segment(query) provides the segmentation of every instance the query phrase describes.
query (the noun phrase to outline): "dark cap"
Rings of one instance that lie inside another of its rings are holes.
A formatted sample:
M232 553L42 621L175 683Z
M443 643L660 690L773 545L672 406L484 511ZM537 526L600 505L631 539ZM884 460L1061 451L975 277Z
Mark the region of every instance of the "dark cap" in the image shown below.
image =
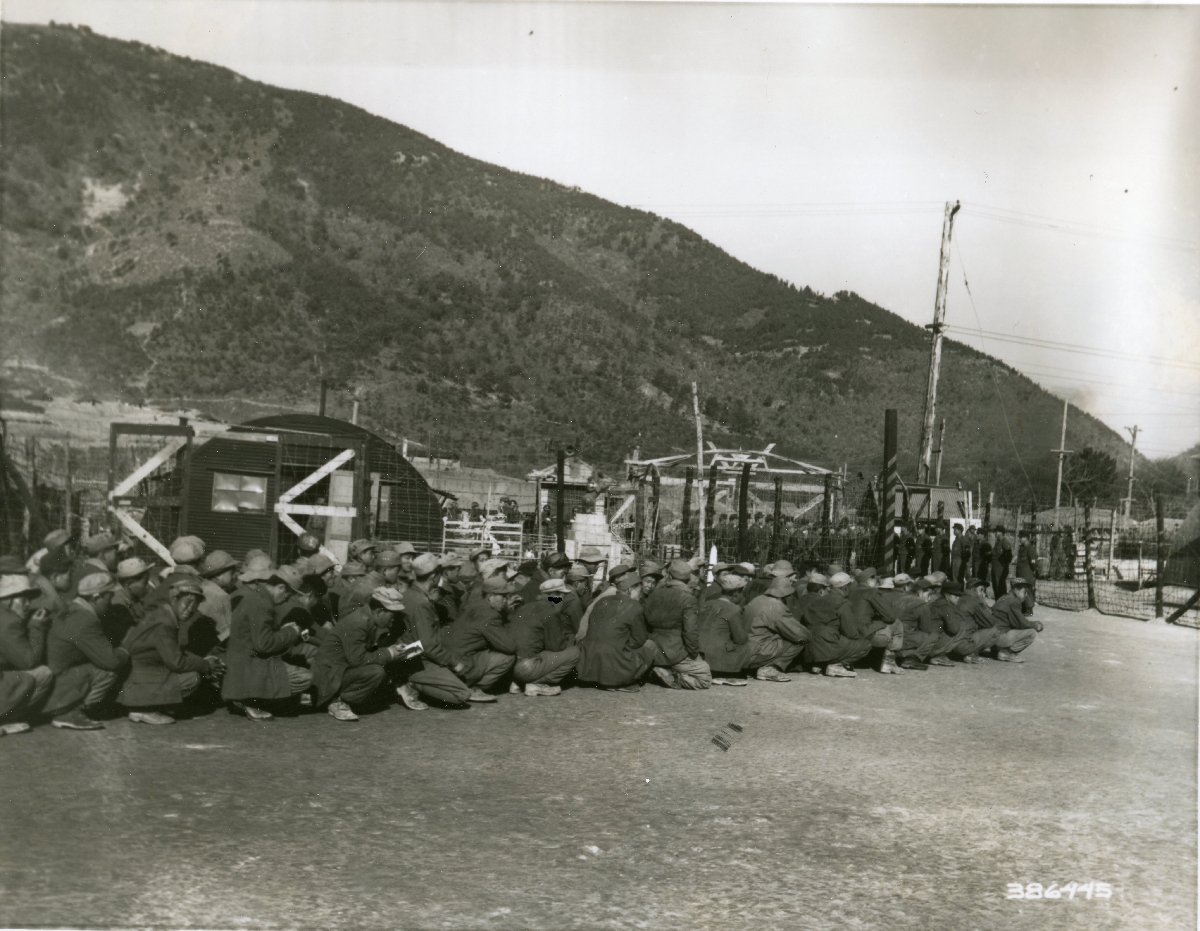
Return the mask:
M967 579L963 587L968 590L980 587L986 587L987 583L978 578L972 577Z
M947 581L942 584L941 589L944 594L957 595L961 595L965 593L964 586L958 582L952 581Z
M42 558L39 565L39 570L43 576L49 577L70 571L72 567L72 561L64 546L60 545L46 553Z
M538 568L538 561L535 559L521 561L517 567L517 573L531 577L535 574Z
M543 561L543 565L548 569L568 568L571 564L571 560L563 553L556 552L546 557Z

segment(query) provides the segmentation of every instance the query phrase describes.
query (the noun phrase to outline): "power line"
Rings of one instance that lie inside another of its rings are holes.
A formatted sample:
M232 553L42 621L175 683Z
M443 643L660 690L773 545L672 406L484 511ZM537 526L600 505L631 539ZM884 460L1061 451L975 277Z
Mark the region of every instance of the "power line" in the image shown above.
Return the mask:
M1190 252L1200 251L1200 243L1180 238L1131 233L1122 230L1074 221L1070 221L1041 216L1008 209L964 202L963 214L1024 226L1041 228L1099 238L1128 242L1141 242L1158 247Z
M973 329L947 324L945 329L973 335L977 332L982 335L994 340L1045 349L1126 361L1149 362L1155 364L1195 369L1200 370L1200 363L1193 363L1159 357L1129 353L1095 347L1081 346L1029 337Z

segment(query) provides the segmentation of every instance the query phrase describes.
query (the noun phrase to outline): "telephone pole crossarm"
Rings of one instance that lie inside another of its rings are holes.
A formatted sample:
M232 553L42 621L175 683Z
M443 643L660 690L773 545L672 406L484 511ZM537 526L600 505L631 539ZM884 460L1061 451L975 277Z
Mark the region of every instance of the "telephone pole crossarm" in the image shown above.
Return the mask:
M931 353L918 464L918 476L920 481L928 482L930 478L937 389L945 324L946 302L949 278L950 249L954 218L961 206L960 202L946 202L941 245L938 280L935 301L935 311L933 323L926 326L931 332Z

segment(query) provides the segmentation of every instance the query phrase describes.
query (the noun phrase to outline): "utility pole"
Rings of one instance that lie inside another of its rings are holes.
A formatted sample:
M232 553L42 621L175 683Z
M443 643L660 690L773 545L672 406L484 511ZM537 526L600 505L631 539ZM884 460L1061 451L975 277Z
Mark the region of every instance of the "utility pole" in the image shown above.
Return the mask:
M1131 454L1128 479L1128 495L1125 501L1124 515L1127 521L1131 515L1131 508L1133 492L1135 463L1136 455L1136 439L1140 428L1136 425L1131 428L1127 426L1125 429L1130 432L1132 437L1131 444Z
M940 485L945 429L946 423L943 417L940 422L939 430L938 445L936 452L935 467L935 476L934 485Z
M937 385L939 375L949 274L950 247L954 217L961 205L957 202L946 202L941 245L938 280L936 293L934 322L926 327L931 330L931 355L923 419L918 470L918 481L928 483L930 475L931 457L935 416Z
M1054 530L1058 529L1060 524L1059 511L1061 500L1061 494L1065 455L1073 451L1065 450L1065 438L1067 423L1067 418L1069 402L1064 400L1062 430L1059 449L1051 451L1058 454L1058 462L1055 505Z
M698 384L693 380L692 387L694 413L696 429L697 457L697 475L703 488L704 458L702 425L698 400ZM698 545L696 551L707 561L707 552L705 548L705 510L703 497L700 498L698 512ZM716 493L710 489L710 494Z

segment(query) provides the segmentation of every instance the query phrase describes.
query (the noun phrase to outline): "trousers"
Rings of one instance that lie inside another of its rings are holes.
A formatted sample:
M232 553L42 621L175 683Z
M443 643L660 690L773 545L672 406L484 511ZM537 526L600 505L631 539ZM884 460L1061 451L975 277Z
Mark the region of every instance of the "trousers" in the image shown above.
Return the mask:
M950 653L959 651L968 638L967 632L961 631L954 636L943 632L933 634L936 639L934 646L929 655L933 657L945 656Z
M470 668L464 678L465 682L469 685L484 691L493 686L512 670L516 662L516 658L508 654L485 650L477 653L471 654L469 658Z
M405 664L414 667L406 676L407 683L413 685L421 694L449 705L461 705L466 703L471 691L469 686L448 669L426 660L419 660L413 664Z
M997 635L994 645L998 649L1006 650L1013 653L1021 652L1032 644L1036 637L1037 631L1033 629L1011 629Z
M341 686L336 699L352 705L366 701L377 691L387 678L387 673L384 666L376 664L365 664L357 667L347 668L343 674Z
M960 658L977 653L990 647L995 643L997 635L995 628L982 628L968 634L950 651L953 656Z
M753 670L769 665L785 671L791 666L804 650L805 644L793 642L780 637L774 637L769 640L761 641L755 650L749 657L746 664L747 668Z
M938 639L936 634L923 632L915 628L904 630L902 647L896 651L899 659L914 658L920 661L927 659L931 654L936 644Z
M55 678L55 684L63 690L75 693L83 692L82 706L86 708L101 704L118 685L119 679L117 672L102 669L90 664L83 664L66 669ZM80 702L75 698L56 707L48 707L47 711L53 714L59 714L68 711ZM55 696L51 696L52 703Z
M991 577L994 599L997 600L1007 593L1007 580L1009 571L1009 567L997 561L993 560L991 564Z
M677 663L666 666L676 673L680 686L686 690L702 690L711 688L712 682L712 672L707 662L698 656L696 659L685 659Z
M580 654L578 647L573 646L561 651L544 651L532 657L517 658L512 671L515 680L521 683L532 683L546 685L554 685L563 679L577 664Z
M904 642L904 624L898 620L892 624L875 632L871 638L871 648L881 648L896 651L902 649Z

